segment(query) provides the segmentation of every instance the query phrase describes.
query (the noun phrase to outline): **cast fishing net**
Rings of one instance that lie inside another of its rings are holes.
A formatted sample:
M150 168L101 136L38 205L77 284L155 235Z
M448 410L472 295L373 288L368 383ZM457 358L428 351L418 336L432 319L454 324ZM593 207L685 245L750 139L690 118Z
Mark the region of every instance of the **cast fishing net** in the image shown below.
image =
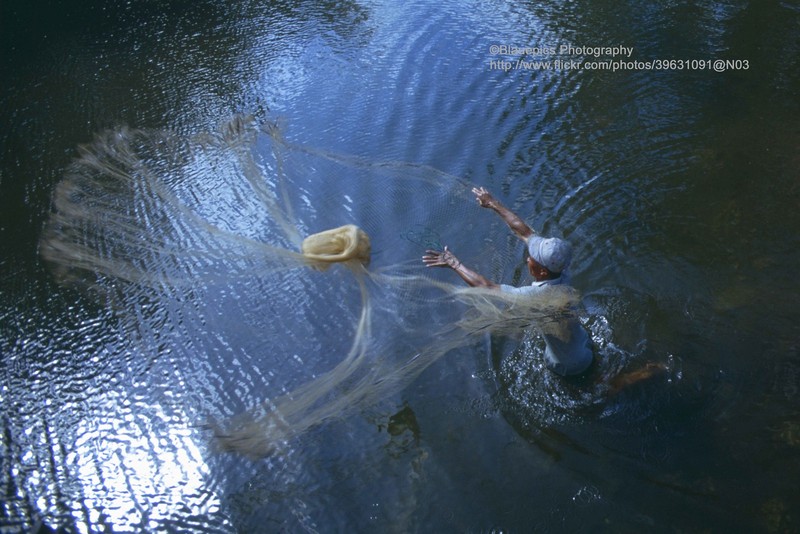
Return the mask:
M186 338L192 346L181 353L189 366L225 356L236 366L253 366L233 387L243 406L205 405L213 430L216 448L256 456L266 455L324 421L353 414L397 393L440 357L482 340L487 335L516 335L532 327L551 330L578 300L573 290L559 285L542 294L521 296L465 286L451 271L423 268L420 258L426 249L470 240L479 253L469 262L493 277L514 259L499 260L495 242L508 231L493 236L488 229L493 216L477 207L468 182L429 167L410 163L377 161L331 152L286 140L277 125L239 116L215 131L186 136L166 132L120 129L104 133L80 152L54 193L54 210L43 235L40 251L63 279L112 298L119 315L153 324L138 329L145 351L157 352ZM137 312L145 300L152 313ZM183 338L163 334L180 330ZM227 411L240 414L218 420ZM471 222L481 215L486 224Z

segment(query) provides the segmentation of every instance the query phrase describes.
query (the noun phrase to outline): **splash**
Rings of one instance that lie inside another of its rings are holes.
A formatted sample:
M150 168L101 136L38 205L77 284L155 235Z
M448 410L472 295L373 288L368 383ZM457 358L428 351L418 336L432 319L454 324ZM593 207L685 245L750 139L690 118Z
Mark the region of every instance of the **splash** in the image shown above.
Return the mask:
M517 336L534 325L547 330L579 300L574 289L559 286L536 295L518 295L442 282L445 277L424 268L418 260L427 244L440 239L437 232L475 206L469 183L430 167L402 162L384 162L331 152L287 141L278 126L239 116L214 131L187 137L167 132L121 129L105 133L83 148L54 193L54 210L41 240L41 255L55 268L60 280L104 291L123 283L165 294L184 287L204 298L202 289L247 296L254 308L268 307L270 314L242 313L242 321L251 325L250 336L263 337L257 341L222 330L205 333L223 339L235 351L268 345L274 379L251 394L262 400L240 415L212 424L216 448L257 457L266 455L324 421L348 416L396 393L442 356L480 341L486 334ZM300 377L282 375L286 353L314 364ZM387 223L387 211L403 224L401 229ZM347 347L337 353L326 347Z

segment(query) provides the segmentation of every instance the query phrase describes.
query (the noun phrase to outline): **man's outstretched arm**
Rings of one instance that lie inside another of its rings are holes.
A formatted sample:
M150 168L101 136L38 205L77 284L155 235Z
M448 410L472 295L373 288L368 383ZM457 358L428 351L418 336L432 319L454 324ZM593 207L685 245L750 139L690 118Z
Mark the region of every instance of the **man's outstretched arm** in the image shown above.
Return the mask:
M427 267L448 267L452 269L470 286L475 287L500 288L498 285L476 272L463 265L453 253L445 246L444 251L428 250L422 258Z
M507 208L495 198L485 188L481 187L472 189L480 206L492 209L504 220L509 227L521 240L526 241L534 232L522 219Z

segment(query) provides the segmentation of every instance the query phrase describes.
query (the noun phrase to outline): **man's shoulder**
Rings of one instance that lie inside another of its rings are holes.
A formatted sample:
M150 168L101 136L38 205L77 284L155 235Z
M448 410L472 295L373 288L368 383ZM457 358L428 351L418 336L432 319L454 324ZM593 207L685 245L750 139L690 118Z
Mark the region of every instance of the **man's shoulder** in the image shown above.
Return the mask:
M535 293L541 291L543 286L541 286L536 283L530 285L520 286L519 287L505 284L501 284L500 287L501 291L508 293L519 294L530 294Z
M524 294L530 294L543 291L549 286L568 285L569 281L566 272L559 277L551 280L533 281L530 285L518 286L514 286L506 284L501 284L500 289L505 292L509 293Z

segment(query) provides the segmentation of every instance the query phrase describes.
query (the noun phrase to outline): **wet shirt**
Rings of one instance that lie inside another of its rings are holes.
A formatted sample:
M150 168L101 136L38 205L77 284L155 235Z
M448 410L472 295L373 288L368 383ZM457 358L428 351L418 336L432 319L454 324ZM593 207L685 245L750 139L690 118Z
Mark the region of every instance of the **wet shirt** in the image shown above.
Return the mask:
M582 373L591 365L593 358L590 342L588 335L575 314L568 314L568 316L558 319L555 328L542 329L542 334L546 345L545 356L548 367L555 372L561 375L574 375ZM563 276L553 280L535 281L529 286L518 287L502 284L500 287L503 292L525 295L544 291L547 286L565 284L567 279Z

